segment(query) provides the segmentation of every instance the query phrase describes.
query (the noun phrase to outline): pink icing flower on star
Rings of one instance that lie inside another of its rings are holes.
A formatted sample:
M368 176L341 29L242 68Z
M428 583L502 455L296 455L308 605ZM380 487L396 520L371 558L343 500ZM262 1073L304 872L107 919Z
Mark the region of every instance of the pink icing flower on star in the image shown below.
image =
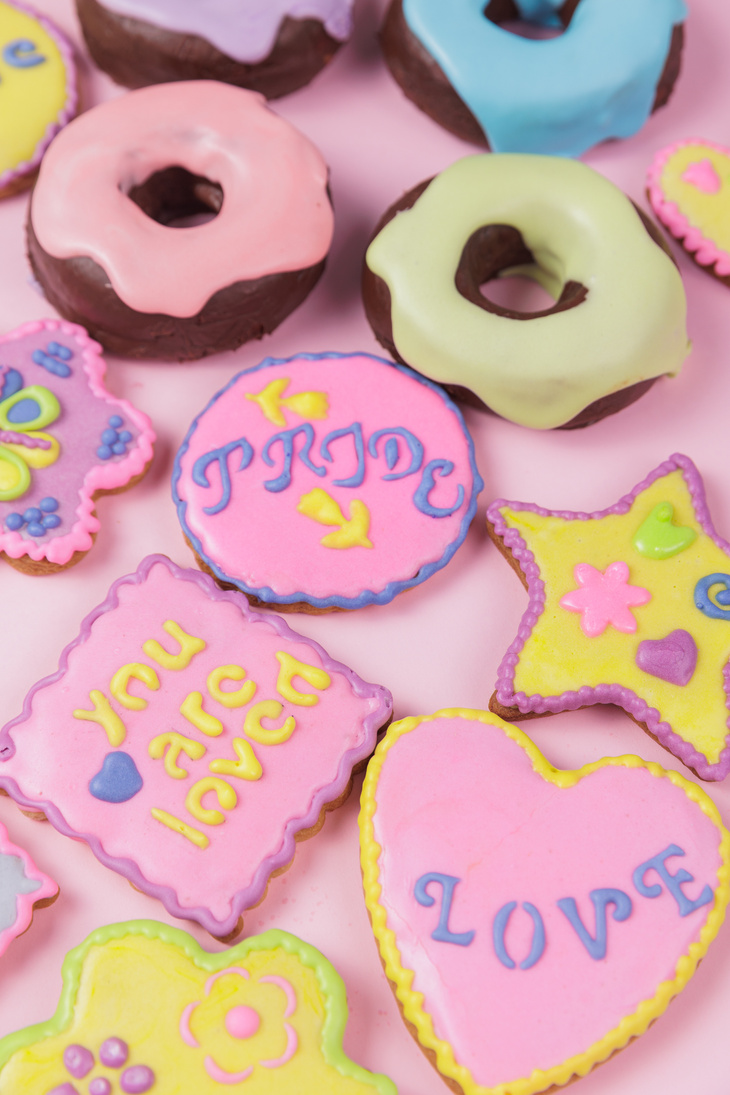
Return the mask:
M560 601L561 607L573 612L581 613L581 629L590 638L600 636L609 625L621 632L629 634L636 632L637 624L630 607L646 604L651 598L651 593L643 587L628 585L629 567L624 561L616 561L608 566L604 573L588 563L577 564L574 569L574 577L580 587L565 594Z

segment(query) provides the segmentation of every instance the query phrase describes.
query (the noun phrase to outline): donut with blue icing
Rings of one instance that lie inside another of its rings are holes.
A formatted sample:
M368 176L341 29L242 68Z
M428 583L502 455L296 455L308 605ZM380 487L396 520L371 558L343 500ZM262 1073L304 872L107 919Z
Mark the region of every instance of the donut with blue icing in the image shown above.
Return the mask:
M496 151L544 153L576 157L603 140L630 137L644 125L651 113L667 102L679 72L686 7L683 0L491 0L451 0L392 0L380 36L386 61L406 96L437 122L460 137ZM517 20L531 39L507 29Z
M281 97L308 83L330 60L351 33L353 0L216 0L216 4L198 0L77 0L77 11L88 49L95 63L118 83L131 88L181 80L212 79L257 91L269 99Z

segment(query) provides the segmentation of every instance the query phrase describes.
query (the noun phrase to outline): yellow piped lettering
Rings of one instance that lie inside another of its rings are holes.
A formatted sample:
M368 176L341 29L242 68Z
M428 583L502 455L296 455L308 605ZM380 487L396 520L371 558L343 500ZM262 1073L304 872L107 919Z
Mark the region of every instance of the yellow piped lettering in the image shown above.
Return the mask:
M203 710L203 695L199 692L191 692L186 697L179 709L181 714L198 729L208 736L217 737L223 732L223 722Z
M258 743L269 745L275 745L285 742L292 734L296 726L296 722L293 716L288 716L280 728L269 730L263 727L261 722L262 718L274 719L282 715L283 705L274 699L260 702L253 706L247 714L244 724L244 733ZM317 702L317 697L312 698Z
M323 669L301 662L285 652L280 651L275 654L281 666L277 681L277 691L285 699L292 703L302 706L313 706L319 702L319 697L310 693L303 693L295 689L292 682L295 676L299 677L316 689L321 690L328 688L331 683L331 678Z
M226 665L214 669L207 678L207 686L210 696L228 709L232 709L244 706L253 698L257 687L254 681L248 679L238 690L228 691L222 691L221 686L222 682L227 680L240 681L246 677L246 671L238 665Z
M144 642L142 648L145 654L165 669L174 670L181 670L187 668L194 656L206 647L206 641L186 633L174 620L167 620L162 625L163 630L179 644L180 650L178 654L171 654L156 640L148 640Z
M237 760L232 760L224 758L217 758L210 762L209 767L211 771L219 775L225 775L252 781L260 779L262 775L262 767L252 748L251 744L243 738L238 737L233 739L232 744Z
M137 697L129 693L128 688L130 679L136 679L146 686L150 690L155 691L160 688L160 681L154 669L142 663L130 663L121 667L113 676L110 683L110 690L113 696L121 705L130 710L144 710L148 705L148 701L141 697Z
M207 836L186 823L165 811L157 808L152 808L151 813L153 817L167 827L183 836L201 849L206 849L210 842Z
M149 755L154 759L159 759L164 756L164 767L167 774L175 779L187 778L188 771L178 764L178 758L182 752L191 760L200 759L207 751L203 744L178 733L172 731L158 735L150 741L148 748Z
M200 822L211 825L221 825L225 820L225 816L220 810L207 808L202 805L202 798L210 792L214 793L222 810L232 810L237 804L238 799L235 790L226 781L215 776L199 779L190 789L186 797L185 803L187 808L193 817Z
M95 722L101 726L106 733L110 745L115 748L124 742L126 735L126 728L120 716L113 710L107 697L100 690L92 690L89 694L89 698L94 706L94 710L79 709L73 710L73 716L80 720Z

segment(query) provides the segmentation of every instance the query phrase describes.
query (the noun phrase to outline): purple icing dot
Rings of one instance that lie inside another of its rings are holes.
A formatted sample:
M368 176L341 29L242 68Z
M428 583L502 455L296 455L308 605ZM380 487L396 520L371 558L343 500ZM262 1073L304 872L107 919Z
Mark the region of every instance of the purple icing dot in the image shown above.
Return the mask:
M123 418L118 415L113 415L108 419L108 423L112 428L118 429L123 423Z
M46 1093L48 1095L79 1095L77 1088L67 1081L63 1084L55 1087Z
M39 537L45 535L46 529L39 521L33 521L28 524L27 530L30 536L35 537Z
M131 1095L142 1095L150 1090L154 1083L155 1079L153 1071L148 1067L144 1065L136 1065L127 1069L122 1073L121 1080L121 1085L122 1091Z
M57 528L61 523L61 518L56 514L48 514L43 517L41 524L46 530Z
M118 1037L110 1037L104 1041L99 1052L100 1061L106 1066L112 1068L120 1068L126 1063L129 1053L128 1044Z
M94 1065L94 1058L92 1053L86 1048L78 1044L71 1044L64 1050L63 1059L64 1064L68 1072L77 1079L81 1079L85 1077Z
M118 455L122 455L126 453L126 444L121 441L117 441L111 446L114 454Z
M89 1084L89 1095L111 1095L112 1090L112 1086L109 1080L103 1077L97 1077Z
M5 521L6 526L10 531L15 531L21 528L25 523L21 513L13 512L8 515Z
M102 460L106 460L110 459L113 454L111 448L107 445L101 445L97 450L97 456Z
M101 442L105 445L113 445L118 439L117 430L108 428L102 431L101 436Z
M38 505L42 512L47 513L53 513L59 508L59 501L55 498L51 496L47 496L40 500Z
M36 507L29 507L23 514L24 520L28 522L36 522L40 520L42 516L41 510Z
M128 443L132 440L133 434L128 430L124 430L119 433L119 439L121 442Z

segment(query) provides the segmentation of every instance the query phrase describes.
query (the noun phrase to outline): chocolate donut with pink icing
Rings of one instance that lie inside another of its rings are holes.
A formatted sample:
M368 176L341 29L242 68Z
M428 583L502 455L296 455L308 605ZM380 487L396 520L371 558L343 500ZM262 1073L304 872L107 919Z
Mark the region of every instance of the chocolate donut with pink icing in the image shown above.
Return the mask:
M271 332L306 297L323 270L334 227L326 163L310 141L269 109L260 95L210 80L143 88L86 112L55 141L45 158L32 199L28 223L28 250L32 268L49 301L66 318L81 323L107 350L124 356L182 360L199 358Z
M188 79L216 79L261 92L269 99L285 95L308 83L329 61L351 32L353 0L215 0L214 4L196 0L77 0L77 10L87 45L96 64L120 84L130 87Z

